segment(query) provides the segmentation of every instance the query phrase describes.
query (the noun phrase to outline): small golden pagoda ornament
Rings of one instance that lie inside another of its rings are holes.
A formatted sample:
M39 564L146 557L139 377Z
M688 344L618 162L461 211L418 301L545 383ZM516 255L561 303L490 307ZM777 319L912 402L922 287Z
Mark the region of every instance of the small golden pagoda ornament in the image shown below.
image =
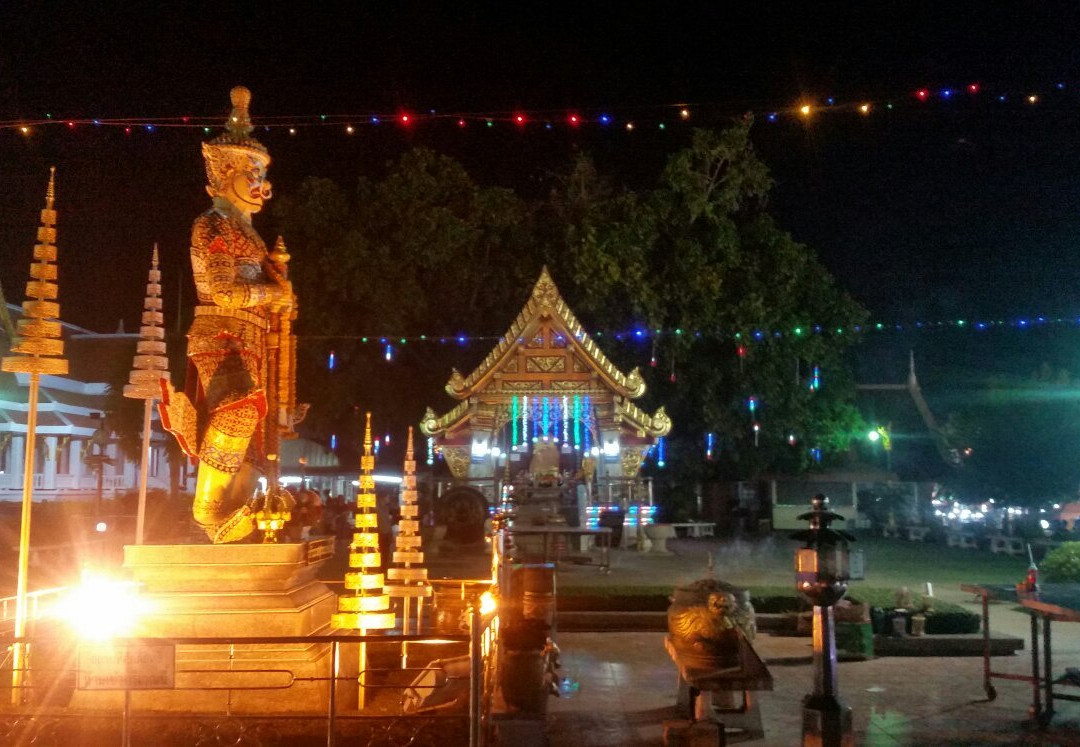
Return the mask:
M355 516L355 531L349 549L349 564L352 571L345 573L345 588L353 592L352 596L338 597L338 613L332 614L331 627L359 630L365 636L369 631L395 628L395 615L389 608L389 597L383 593L384 575L380 570L382 564L379 547L378 518L374 478L375 457L372 452L371 417L370 411L367 415ZM367 642L361 642L359 649L358 706L363 710L366 700L365 674L367 657Z
M155 243L152 255L152 263L148 276L140 336L129 377L129 383L124 386L123 395L128 398L144 400L144 410L140 464L139 498L136 527L136 545L142 545L145 523L147 472L151 430L151 421L154 399L161 397L161 382L169 380L161 291L158 247Z
M389 609L389 599L384 593L384 575L380 570L382 564L379 548L378 517L374 484L374 457L372 453L371 414L367 413L355 517L355 531L349 549L349 564L352 571L345 573L345 588L355 593L351 596L343 596L338 599L339 612L333 615L332 627L365 630L387 629L395 627L395 616Z
M399 528L392 557L393 566L388 569L385 593L392 597L404 599L403 612L403 633L408 633L410 599L418 599L417 626L419 626L420 605L423 599L432 595L432 588L428 582L428 571L423 565L422 539L420 535L420 522L416 483L416 463L414 457L413 429L409 426L407 448L402 485Z
M31 280L27 284L22 318L18 321L18 336L12 342L11 351L14 355L4 356L0 362L0 371L29 375L27 415L24 455L23 483L14 629L15 639L26 636L28 615L27 601L29 558L37 415L41 375L61 376L68 373L68 362L63 356L64 348L59 317L57 266L55 191L55 167L51 167L46 194L46 204L41 213L33 255L35 262L30 269ZM28 666L28 643L16 642L13 648L11 700L16 706L25 700L25 677Z
M17 337L11 348L12 355L3 357L1 369L5 372L44 375L67 375L69 362L63 357L64 347L59 319L60 310L58 302L57 267L56 227L57 214L54 208L55 194L55 167L51 167L46 194L46 206L41 212L41 224L37 231L37 240L33 252L34 263L30 269L31 280L26 284L26 300L22 303L23 313L17 324Z
M123 395L129 398L149 400L161 397L161 380L169 380L168 361L166 354L166 348L163 310L163 302L161 296L161 272L159 268L159 251L156 243L153 248L151 268L149 272L141 327L132 369L129 374L129 383L124 386Z

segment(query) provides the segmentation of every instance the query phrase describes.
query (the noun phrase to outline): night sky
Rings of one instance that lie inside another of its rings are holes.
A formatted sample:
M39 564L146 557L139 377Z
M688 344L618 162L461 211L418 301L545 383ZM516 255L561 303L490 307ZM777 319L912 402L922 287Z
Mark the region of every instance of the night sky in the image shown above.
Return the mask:
M173 4L182 10L140 4L7 2L0 9L0 121L136 116L226 116L229 87L241 83L253 90L253 117L380 112L483 112L549 109L557 122L569 111L612 113L654 121L687 102L697 125L720 125L750 108L759 112L752 138L777 179L771 205L782 225L817 252L842 285L882 320L1079 313L1080 264L1075 260L1080 186L1076 121L1080 112L1077 12L1073 3L751 3L651 4L584 2L566 4L368 2L270 12L268 3ZM178 280L191 304L187 248L191 220L207 206L197 130L142 130L60 126L36 127L31 137L0 129L0 280L9 301L20 302L48 165L57 164L63 319L104 332L137 321L151 243L163 246L167 311L174 320ZM353 137L315 127L291 139L283 130L256 133L274 157L270 175L278 195L287 194L307 175L326 175L350 183L413 145L428 145L459 158L476 179L538 196L579 149L593 153L602 169L633 187L652 186L667 155L688 142L690 127L676 122L665 131L527 126L524 133L505 123L491 130L421 122L405 133L398 126L360 127ZM869 117L825 112L811 123L767 121L760 114L808 98L823 101L895 100L896 109ZM983 94L917 104L912 91L962 87L977 81ZM1039 93L1039 106L995 102L995 91ZM269 240L269 222L255 219ZM484 324L501 330L507 319Z

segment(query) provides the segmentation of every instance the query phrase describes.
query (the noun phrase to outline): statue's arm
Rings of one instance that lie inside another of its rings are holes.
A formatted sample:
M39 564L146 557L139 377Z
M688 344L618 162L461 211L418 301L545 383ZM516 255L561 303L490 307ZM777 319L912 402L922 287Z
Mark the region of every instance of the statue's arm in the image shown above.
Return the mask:
M229 241L223 232L216 230L206 221L199 221L193 230L192 253L203 253L207 282L215 305L225 308L237 309L268 305L276 296L277 286L269 283L254 283L241 281L237 275L235 261Z

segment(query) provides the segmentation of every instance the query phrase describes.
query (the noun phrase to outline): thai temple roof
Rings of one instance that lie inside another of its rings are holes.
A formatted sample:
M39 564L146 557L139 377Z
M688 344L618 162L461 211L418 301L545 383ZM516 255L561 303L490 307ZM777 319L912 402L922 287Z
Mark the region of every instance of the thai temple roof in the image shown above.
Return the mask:
M446 386L446 392L461 402L440 417L429 407L421 423L421 432L429 436L455 431L473 420L479 399L491 402L508 401L516 393L565 395L576 392L600 394L609 402L609 416L644 437L661 437L671 430L671 422L662 407L651 416L630 402L645 393L645 382L636 368L628 374L621 372L606 356L586 332L560 294L546 267L542 271L529 298L509 329L487 356L467 377L454 370ZM548 374L551 380L537 390L517 377L538 376L541 380ZM522 352L540 354L528 359L536 368L518 368L517 353ZM571 358L548 355L552 340L557 340L556 348L571 354ZM517 384L525 383L528 388L514 387L515 378Z
M567 340L590 361L594 370L602 376L616 393L628 399L636 399L645 393L646 385L636 368L627 375L618 370L586 332L562 298L545 265L528 300L510 328L496 346L473 372L464 378L455 370L446 386L446 391L455 398L463 400L471 396L486 383L489 377L518 346L524 343L524 335L534 322L547 317L558 321L565 329Z

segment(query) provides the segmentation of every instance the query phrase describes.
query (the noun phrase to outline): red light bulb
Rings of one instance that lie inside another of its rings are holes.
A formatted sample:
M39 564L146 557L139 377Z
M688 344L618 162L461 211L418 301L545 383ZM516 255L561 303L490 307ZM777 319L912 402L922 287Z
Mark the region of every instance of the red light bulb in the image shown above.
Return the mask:
M403 114L400 116L400 120L403 125L408 125L410 121L410 116L407 114Z
M524 125L525 121L525 117L523 115L519 114L517 115L516 115L514 119L516 124L520 125Z
M928 98L929 92L925 89L919 89L915 94L918 99L924 101Z
M463 119L459 119L457 125L458 123L459 128L464 128L466 125L466 121Z
M979 85L976 83L971 83L968 87L969 93L975 94L979 92Z
M575 126L580 123L580 118L575 114L571 114L569 117L570 124Z

